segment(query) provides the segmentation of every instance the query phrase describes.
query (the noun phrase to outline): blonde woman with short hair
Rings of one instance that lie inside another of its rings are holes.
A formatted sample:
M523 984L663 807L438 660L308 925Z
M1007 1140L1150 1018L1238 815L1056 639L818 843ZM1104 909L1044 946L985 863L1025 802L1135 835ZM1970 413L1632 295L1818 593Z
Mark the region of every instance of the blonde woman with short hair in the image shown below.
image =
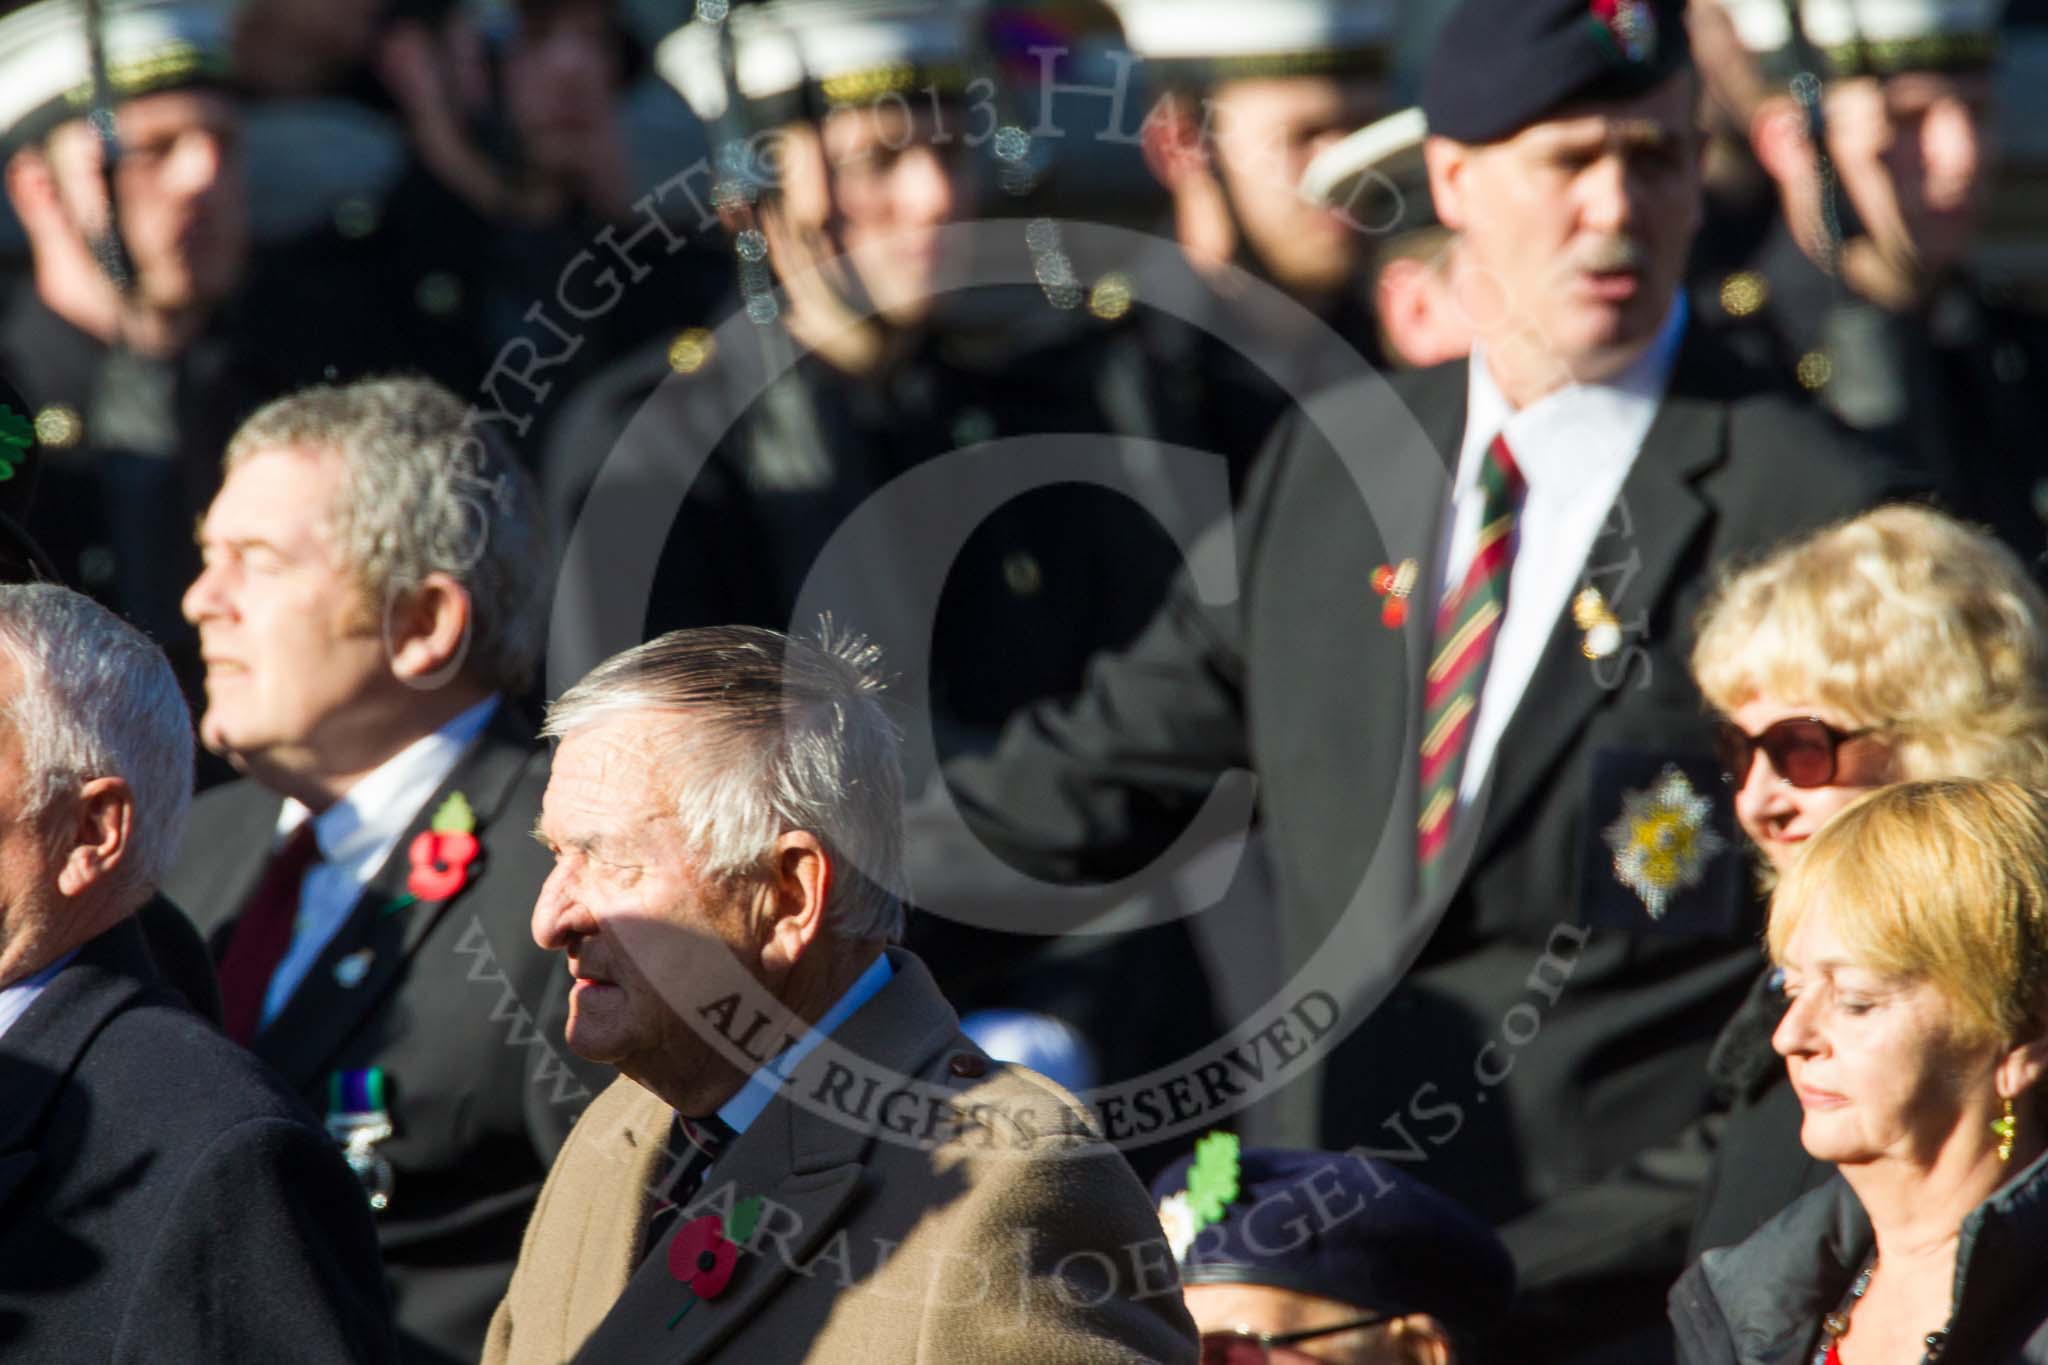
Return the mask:
M2048 793L2004 779L1894 784L1847 805L1787 869L1772 899L1767 943L1790 1001L1772 1037L1804 1112L1799 1137L1806 1150L1842 1176L1794 1204L1739 1246L1708 1253L1673 1290L1672 1309L1684 1365L1779 1361L1792 1365L1881 1365L1938 1360L1981 1364L2048 1361L2048 1284L2037 1251L2048 1238L2048 1129L2039 1085L2048 1072Z
M1924 507L1895 504L1802 537L1725 579L1701 611L1691 665L1703 695L1721 716L1721 748L1738 822L1756 848L1765 887L1794 866L1804 848L1845 806L1878 786L1913 779L2006 776L2048 787L2048 604L2015 555L1988 534ZM1729 1108L1693 1236L1694 1251L1737 1243L1830 1172L1799 1147L1800 1107L1768 1042L1785 1005L1771 972L1724 1031L1709 1063L1714 1080Z

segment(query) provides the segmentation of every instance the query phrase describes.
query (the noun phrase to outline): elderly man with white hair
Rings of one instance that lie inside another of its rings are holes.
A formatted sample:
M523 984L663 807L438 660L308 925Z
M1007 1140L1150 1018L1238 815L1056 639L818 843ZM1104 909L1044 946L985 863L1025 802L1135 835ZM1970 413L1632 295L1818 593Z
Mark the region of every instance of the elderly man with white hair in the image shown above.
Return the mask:
M672 632L606 661L554 703L545 729L560 741L536 834L556 860L532 917L534 939L565 957L570 975L567 1045L623 1074L586 1112L550 1174L484 1354L486 1362L639 1361L1193 1361L1197 1348L1162 1235L1143 1188L1060 1087L1028 1071L992 1062L970 1041L919 959L900 949L901 776L895 734L880 704L871 648L808 645L761 628L728 627Z
M155 644L89 599L54 585L0 585L0 883L0 1355L11 1361L382 1361L396 1358L373 1232L354 1179L310 1115L261 1065L188 1010L158 977L134 915L166 872L185 822L192 776L191 726L168 662Z

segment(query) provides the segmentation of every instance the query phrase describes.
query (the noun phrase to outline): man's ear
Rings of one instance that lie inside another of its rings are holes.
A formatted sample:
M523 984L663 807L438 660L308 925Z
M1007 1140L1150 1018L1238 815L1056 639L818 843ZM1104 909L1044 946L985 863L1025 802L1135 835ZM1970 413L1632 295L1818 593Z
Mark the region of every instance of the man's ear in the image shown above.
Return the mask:
M1432 135L1425 140L1424 151L1432 203L1441 222L1453 231L1463 231L1469 222L1469 207L1466 201L1466 176L1473 153L1471 148L1446 138Z
M59 892L74 899L95 885L102 885L129 857L134 815L133 792L124 778L102 777L87 781L78 792L66 835L66 850L57 881Z
M1413 359L1422 340L1418 333L1425 320L1425 305L1422 298L1430 268L1426 263L1406 256L1397 256L1387 261L1380 269L1374 281L1375 314L1394 358L1404 364L1424 363Z
M1412 1314L1389 1323L1389 1336L1400 1360L1417 1365L1451 1365L1453 1355L1447 1331L1434 1318L1424 1314Z
M782 974L794 967L824 931L825 912L836 873L835 859L816 836L805 831L789 831L778 838L771 852L760 912L770 918L762 949L762 967L771 974Z
M1170 91L1161 97L1148 114L1140 129L1141 150L1148 168L1159 183L1171 193L1179 188L1192 175L1210 173L1209 153L1203 143L1202 125L1189 108L1186 97Z
M1751 145L1760 165L1781 186L1802 180L1813 174L1814 152L1808 132L1806 115L1797 102L1786 94L1772 94L1758 104L1749 126Z
M411 686L424 689L443 686L457 674L465 662L474 622L473 602L467 590L449 574L438 572L428 574L419 586L408 592L390 594L382 612L382 627L392 673Z
M795 123L780 128L763 144L762 169L774 178L774 186L762 194L762 213L774 213L792 230L816 231L828 226L833 214L833 192L831 171L823 137L818 129L806 123Z
M40 227L54 216L62 216L62 203L54 169L39 147L20 148L6 163L5 184L8 199L25 230Z

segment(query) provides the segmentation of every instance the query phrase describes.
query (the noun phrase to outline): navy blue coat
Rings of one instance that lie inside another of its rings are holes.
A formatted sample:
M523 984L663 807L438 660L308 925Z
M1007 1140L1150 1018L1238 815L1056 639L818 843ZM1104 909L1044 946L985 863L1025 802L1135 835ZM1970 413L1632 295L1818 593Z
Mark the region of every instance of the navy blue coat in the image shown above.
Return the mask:
M1710 1250L1677 1282L1668 1299L1681 1365L1804 1365L1818 1347L1822 1318L1842 1306L1858 1273L1874 1254L1875 1239L1868 1217L1847 1182L1837 1175L1793 1204L1738 1246ZM2040 1273L2039 1247L2048 1231L2048 1156L2019 1173L1965 1217L1960 1227L1948 1339L1940 1358L1972 1365L2048 1365L2048 1287Z
M140 929L131 918L87 944L0 1039L0 1357L18 1365L40 1362L383 1362L397 1359L374 1233L359 1185L311 1114L257 1061L192 1012L158 979Z

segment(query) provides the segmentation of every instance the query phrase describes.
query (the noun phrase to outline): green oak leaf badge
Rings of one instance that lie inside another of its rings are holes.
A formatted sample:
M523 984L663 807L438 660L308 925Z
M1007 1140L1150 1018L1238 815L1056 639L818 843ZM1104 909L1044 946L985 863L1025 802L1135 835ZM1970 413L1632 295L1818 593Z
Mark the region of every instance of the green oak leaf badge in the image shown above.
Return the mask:
M34 426L30 419L0 402L0 481L12 479L27 451L33 448L36 439Z
M1186 1191L1188 1203L1198 1230L1222 1219L1225 1210L1240 1192L1239 1169L1240 1140L1235 1134L1217 1131L1196 1143L1194 1160L1188 1174Z

